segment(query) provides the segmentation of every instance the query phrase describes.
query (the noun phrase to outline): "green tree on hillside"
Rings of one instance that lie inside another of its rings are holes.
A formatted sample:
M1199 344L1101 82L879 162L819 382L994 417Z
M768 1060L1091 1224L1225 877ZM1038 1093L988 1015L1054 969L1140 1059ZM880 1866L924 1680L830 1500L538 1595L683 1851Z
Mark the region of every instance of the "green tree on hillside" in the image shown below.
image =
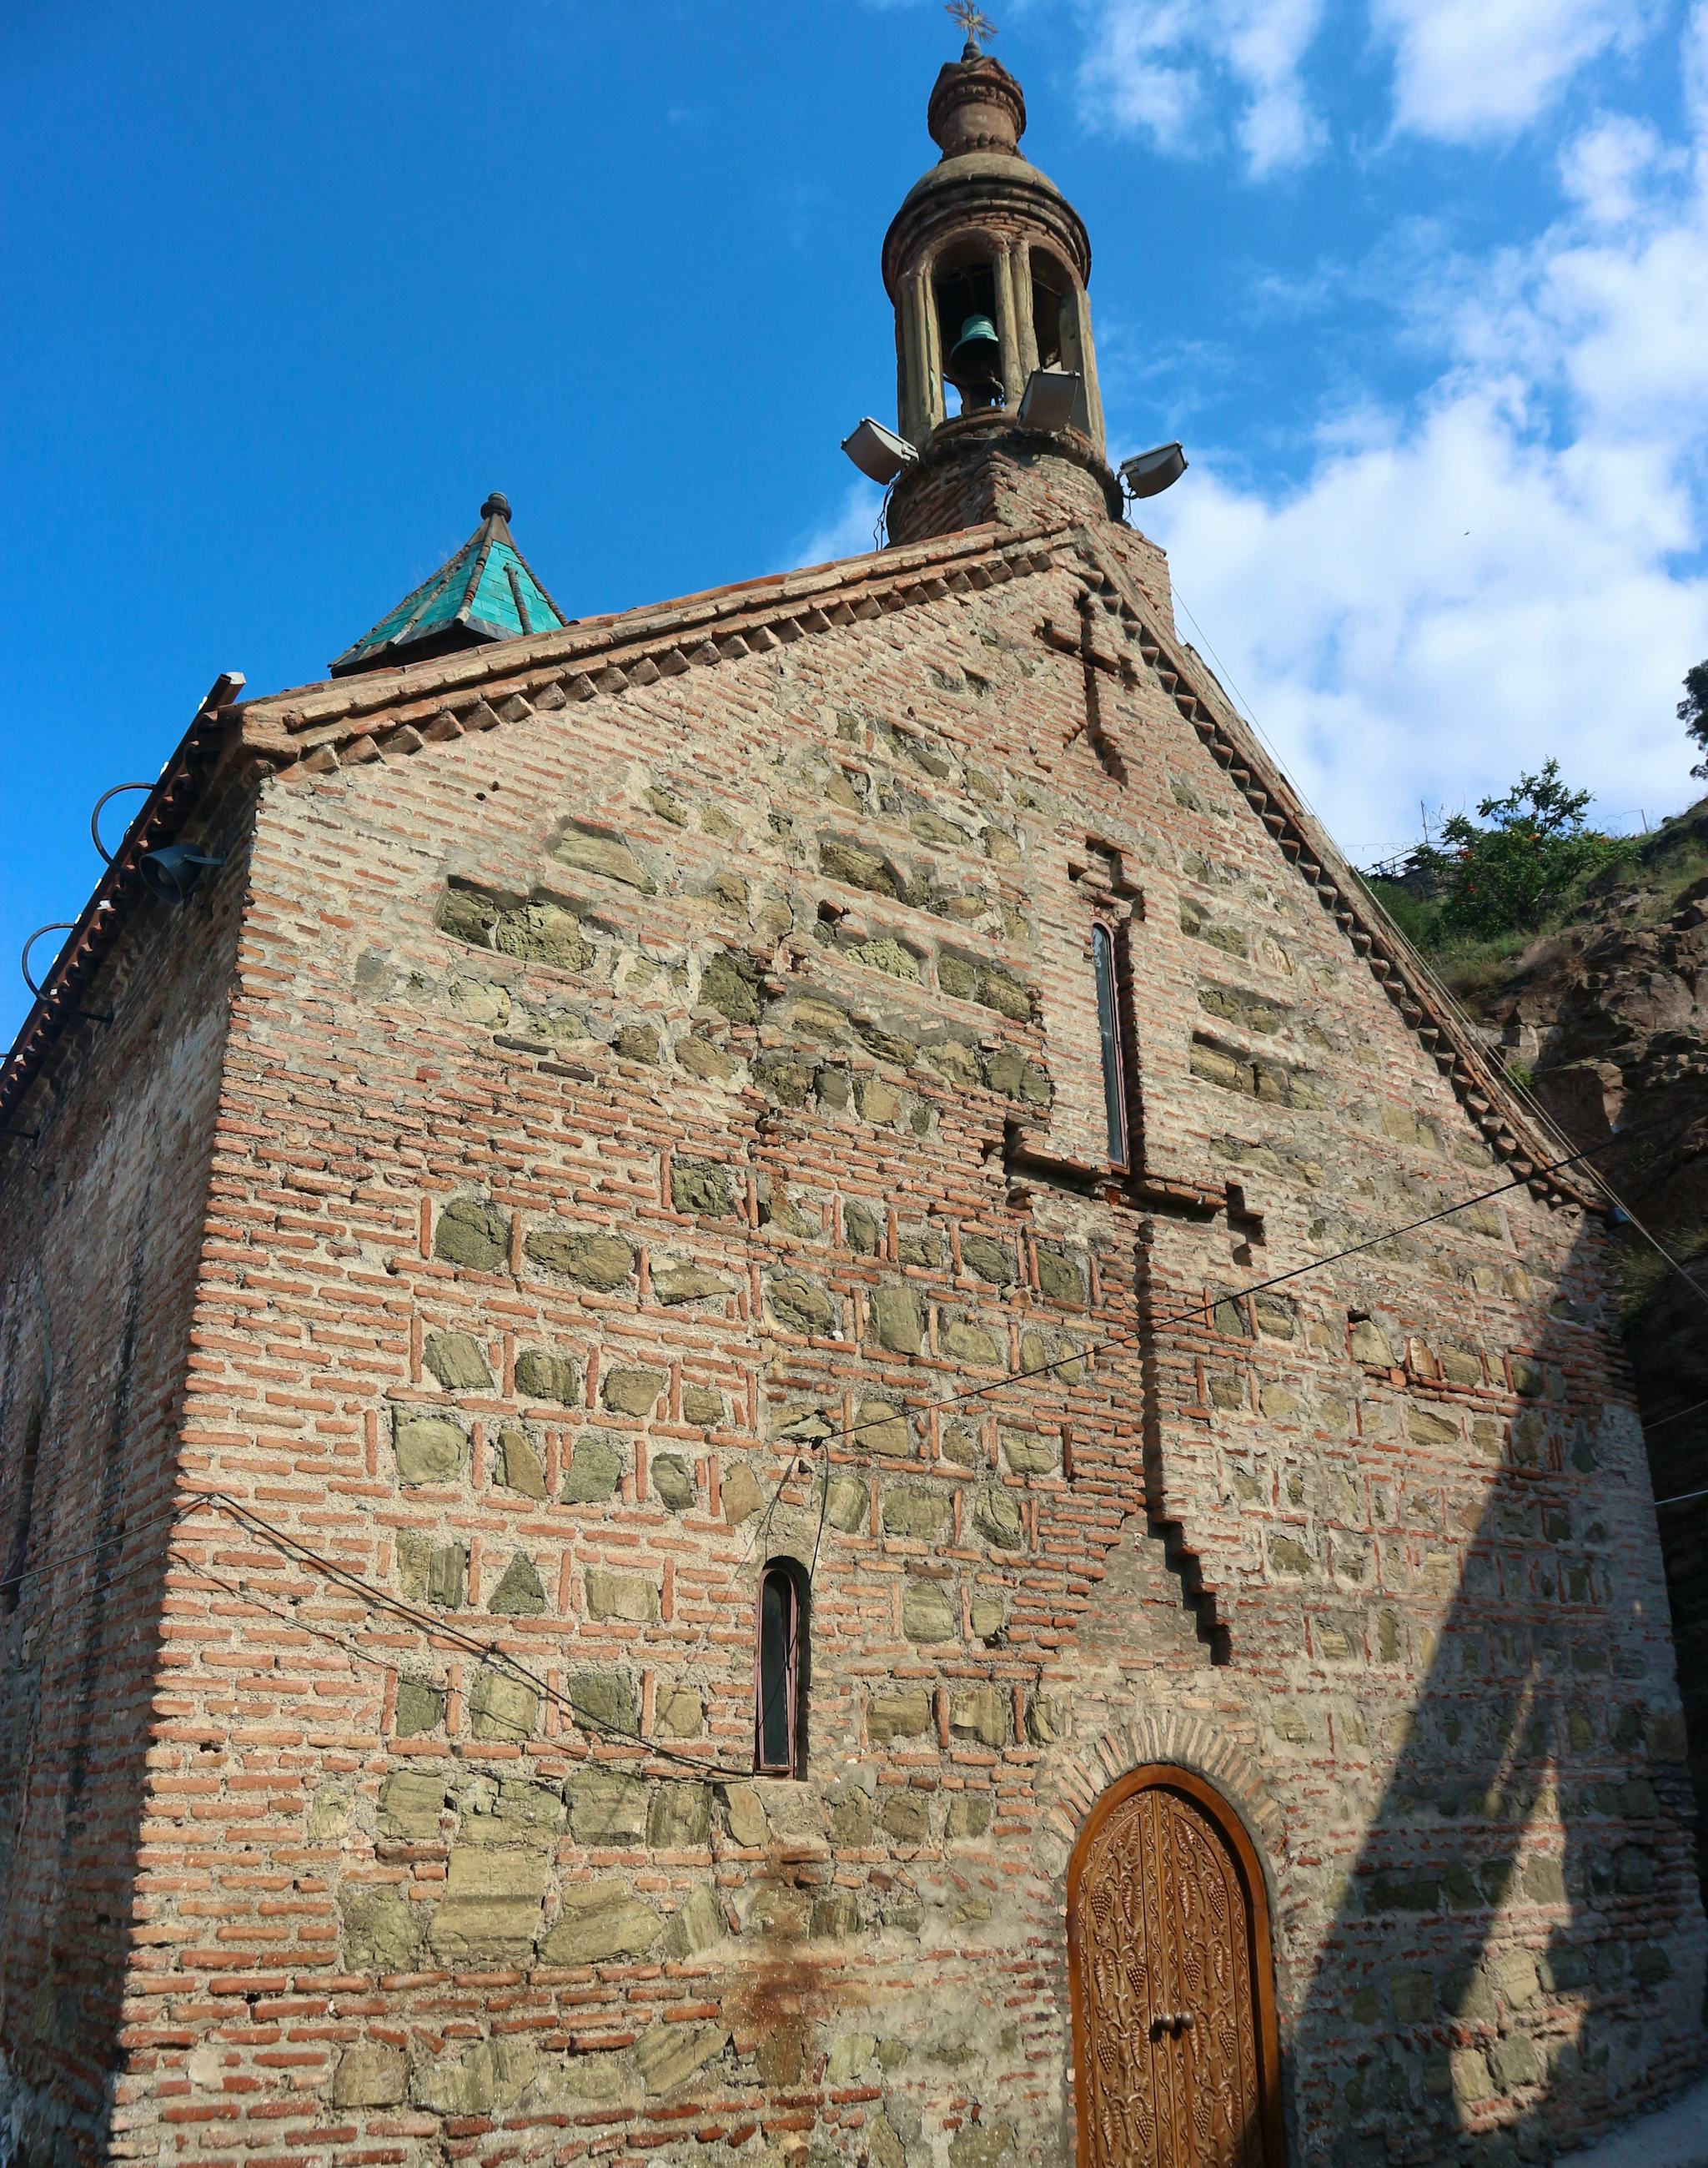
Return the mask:
M1590 791L1570 791L1561 779L1558 762L1551 758L1537 774L1523 774L1508 794L1480 800L1476 821L1461 811L1443 822L1439 842L1426 842L1413 853L1406 870L1413 885L1436 901L1441 933L1482 936L1536 930L1575 885L1632 848L1588 826Z
M1708 754L1708 659L1689 669L1684 681L1685 698L1678 704L1677 714L1700 748ZM1691 769L1692 776L1708 780L1708 758Z

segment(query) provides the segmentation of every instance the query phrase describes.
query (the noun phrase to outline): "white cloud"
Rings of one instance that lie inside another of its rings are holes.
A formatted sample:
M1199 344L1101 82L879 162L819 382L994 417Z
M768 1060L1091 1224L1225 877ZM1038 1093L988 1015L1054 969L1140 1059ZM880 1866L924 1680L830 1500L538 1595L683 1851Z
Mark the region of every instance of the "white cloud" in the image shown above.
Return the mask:
M1440 340L1444 365L1427 394L1403 412L1363 403L1323 421L1309 479L1283 497L1222 477L1213 454L1200 458L1186 483L1152 507L1152 529L1170 548L1180 589L1303 786L1354 853L1373 856L1416 834L1418 800L1470 802L1557 753L1571 781L1594 788L1604 816L1670 810L1693 797L1689 747L1674 715L1684 670L1708 654L1708 99L1700 139L1685 150L1629 124L1600 119L1565 153L1573 208L1532 245L1469 263L1442 257L1419 266L1413 321ZM1690 34L1708 47L1708 0L1701 0Z
M1233 131L1250 170L1258 176L1301 163L1319 146L1323 130L1307 98L1301 72L1302 61L1321 24L1325 0L1098 0L1090 9L1090 41L1079 72L1084 109L1095 124L1148 135L1163 148L1178 151L1218 146L1215 108L1230 93L1236 108Z
M873 534L884 493L874 484L861 480L850 484L836 507L790 544L787 560L791 565L807 567L872 552L878 545Z
M1616 46L1634 45L1651 27L1655 0L1371 0L1372 25L1393 48L1395 120L1401 129L1452 141L1467 142L1513 135L1533 121L1587 63Z

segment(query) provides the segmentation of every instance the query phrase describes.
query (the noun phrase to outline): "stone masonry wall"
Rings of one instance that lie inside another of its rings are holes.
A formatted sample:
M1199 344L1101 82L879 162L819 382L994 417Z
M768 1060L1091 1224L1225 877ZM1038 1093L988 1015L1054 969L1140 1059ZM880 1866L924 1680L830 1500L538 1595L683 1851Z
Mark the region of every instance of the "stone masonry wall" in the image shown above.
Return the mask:
M979 579L862 617L565 693L530 647L529 698L453 699L443 725L316 757L267 789L258 819L183 1441L185 1484L218 1486L399 1609L206 1514L185 1525L165 1630L112 2157L181 2161L841 2160L970 2168L1074 2157L1063 1883L1075 1830L1116 1774L1158 1759L1207 1773L1248 1821L1270 1876L1294 2162L1527 2159L1678 2082L1699 2058L1703 1954L1666 1615L1640 1442L1612 1349L1594 1225L1523 1190L1252 1297L1239 1291L1503 1180L1438 1067L1160 684L1082 537L994 541ZM751 1781L753 1586L773 1556L813 1570L809 1762L803 1782ZM1099 912L1124 929L1148 1191L1111 1200L1081 1180L1099 1134L1089 940ZM1097 541L1138 598L1155 557L1112 526Z
M236 862L211 889L180 910L141 902L127 942L82 996L82 1007L113 1022L72 1026L19 1113L0 1170L0 1572L23 1576L0 1595L0 2159L19 2163L93 2158L109 2114L151 1717L164 1544L178 1480L175 1444L242 885Z

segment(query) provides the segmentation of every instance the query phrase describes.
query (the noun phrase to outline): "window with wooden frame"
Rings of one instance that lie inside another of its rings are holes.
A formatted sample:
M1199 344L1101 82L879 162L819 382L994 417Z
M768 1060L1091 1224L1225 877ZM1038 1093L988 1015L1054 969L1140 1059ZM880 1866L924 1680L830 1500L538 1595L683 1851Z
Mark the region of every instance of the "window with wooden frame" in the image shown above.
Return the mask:
M755 1772L797 1778L804 1773L804 1727L806 1704L808 1585L804 1570L791 1559L768 1561L760 1581L756 1620L756 1692Z
M1132 1149L1127 1097L1128 1054L1122 1012L1121 961L1114 929L1101 917L1093 923L1092 956L1097 1007L1108 1160L1112 1169L1122 1172L1130 1171Z

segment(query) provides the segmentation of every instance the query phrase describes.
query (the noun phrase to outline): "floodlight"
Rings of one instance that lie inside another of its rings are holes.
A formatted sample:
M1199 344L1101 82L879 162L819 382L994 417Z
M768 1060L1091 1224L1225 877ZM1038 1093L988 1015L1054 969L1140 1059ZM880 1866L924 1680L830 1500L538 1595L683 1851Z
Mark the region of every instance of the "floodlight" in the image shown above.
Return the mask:
M163 902L173 905L186 901L199 885L205 874L223 865L224 859L200 853L186 846L174 844L144 853L138 863L138 870L149 891Z
M861 472L879 485L888 485L919 456L913 444L869 417L863 418L852 433L842 442L841 449Z
M1129 496L1135 499L1148 498L1161 493L1179 480L1187 470L1188 463L1180 442L1173 441L1123 461L1119 471Z
M1049 433L1071 427L1084 391L1084 376L1078 371L1040 368L1031 374L1020 404L1018 416L1021 424Z

